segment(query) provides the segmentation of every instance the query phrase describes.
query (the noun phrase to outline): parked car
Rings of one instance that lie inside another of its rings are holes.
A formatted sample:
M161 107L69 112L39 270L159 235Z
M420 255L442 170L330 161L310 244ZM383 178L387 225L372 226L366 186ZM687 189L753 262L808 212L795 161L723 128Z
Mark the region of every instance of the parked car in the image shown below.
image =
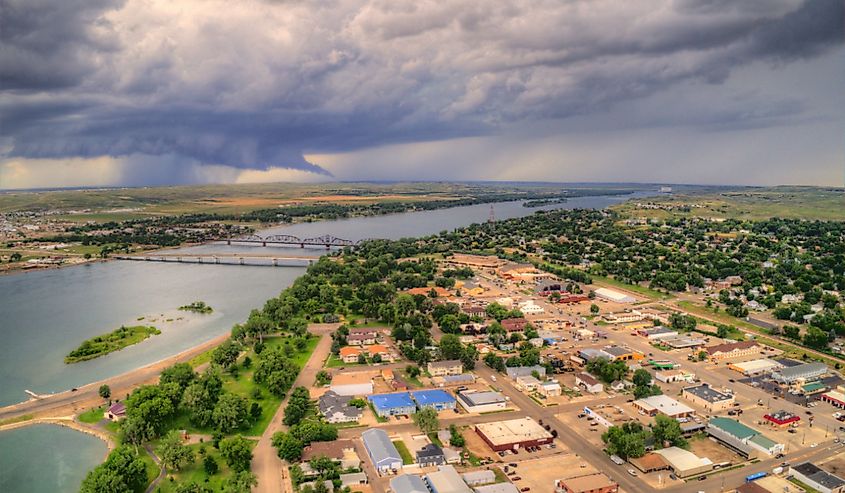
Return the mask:
M632 469L628 469L627 471L630 475L635 477L639 475L638 474L636 470Z

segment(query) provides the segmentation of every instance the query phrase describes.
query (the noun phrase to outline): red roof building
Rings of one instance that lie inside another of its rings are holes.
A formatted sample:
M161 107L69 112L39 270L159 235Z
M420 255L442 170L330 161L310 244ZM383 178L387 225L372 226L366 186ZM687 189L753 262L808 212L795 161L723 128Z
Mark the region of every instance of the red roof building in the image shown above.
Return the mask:
M774 413L763 415L764 419L771 424L777 426L788 426L792 423L796 423L800 420L800 416L794 414L784 410L781 410Z

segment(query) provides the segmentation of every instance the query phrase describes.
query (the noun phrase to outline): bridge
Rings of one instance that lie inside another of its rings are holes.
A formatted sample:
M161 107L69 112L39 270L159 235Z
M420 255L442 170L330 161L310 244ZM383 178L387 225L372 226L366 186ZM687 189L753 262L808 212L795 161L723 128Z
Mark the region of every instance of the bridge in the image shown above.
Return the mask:
M251 254L247 255L235 253L150 253L135 255L115 255L111 257L120 260L156 262L188 263L214 265L241 265L274 267L295 266L300 267L310 265L319 258L311 256L280 256L269 254Z
M331 235L327 235L311 238L300 238L293 235L281 234L262 236L255 234L236 238L230 238L226 240L226 245L237 244L259 244L265 247L270 246L297 245L301 248L310 247L323 247L327 249L334 247L354 247L366 240L361 240L355 241L336 237Z

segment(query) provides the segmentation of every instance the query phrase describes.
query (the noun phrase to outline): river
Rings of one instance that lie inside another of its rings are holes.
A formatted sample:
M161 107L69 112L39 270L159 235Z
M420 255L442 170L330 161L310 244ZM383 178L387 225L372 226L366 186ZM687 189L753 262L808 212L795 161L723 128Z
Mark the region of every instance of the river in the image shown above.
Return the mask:
M276 267L205 265L148 262L112 261L65 268L0 276L0 337L0 406L26 400L25 390L43 393L60 391L123 373L172 355L229 331L234 323L244 320L252 308L260 307L266 299L278 294L304 272L303 267ZM306 238L328 234L352 240L367 238L396 238L428 235L488 220L490 204L455 208L307 223L270 228L261 234L286 233ZM77 434L57 427L27 427L0 435L0 450L8 443L17 443L17 457L26 457L40 464L41 475L31 484L3 484L3 492L76 491L78 480L56 489L57 475L65 475L59 464L69 463L76 452ZM141 343L101 358L71 365L63 364L63 357L84 339L113 330L122 324L150 323L148 318L139 322L138 317L171 316L176 307L197 300L205 301L215 309L214 313L181 325L162 329L162 333ZM639 195L603 196L574 198L565 203L527 209L517 202L494 203L493 210L497 220L529 215L541 209L602 208ZM183 248L187 252L292 252L319 255L322 250L215 244ZM55 439L49 457L45 457L39 441L45 434L54 434ZM101 457L88 456L89 461L78 465L83 470L97 464ZM0 471L6 471L10 457L0 453Z

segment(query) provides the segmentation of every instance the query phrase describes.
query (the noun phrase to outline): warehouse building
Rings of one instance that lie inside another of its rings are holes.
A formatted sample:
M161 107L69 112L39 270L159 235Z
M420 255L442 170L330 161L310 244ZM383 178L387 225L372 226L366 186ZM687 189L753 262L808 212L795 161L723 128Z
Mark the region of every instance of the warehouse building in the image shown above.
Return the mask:
M468 472L461 475L465 483L470 486L477 486L485 484L493 483L497 480L495 474L492 470L487 469L483 470Z
M403 463L401 456L389 438L386 432L380 429L371 428L363 432L361 436L366 450L376 470L381 474L391 474L401 470Z
M708 472L712 470L714 466L713 462L707 458L702 458L689 451L674 446L654 451L654 453L661 456L677 476L683 478Z
M507 405L507 401L501 393L492 391L466 391L457 393L457 400L466 411L472 413L480 413L491 412L505 409Z
M739 372L746 376L751 377L767 374L777 370L780 370L784 365L772 359L762 358L744 362L730 364L729 368Z
M735 420L722 417L713 417L709 422L707 428L708 434L730 448L749 459L765 456L773 456L784 452L784 445L777 443L753 429Z
M476 425L476 430L480 437L495 451L523 448L529 446L538 446L548 444L553 441L552 435L530 417L480 424Z
M634 297L615 290L601 287L602 288L597 288L594 292L598 298L618 303L633 303L637 301Z
M369 396L368 399L372 404L377 415L381 417L385 417L401 415L410 415L416 412L416 406L409 393L404 392L389 394L380 394Z
M405 475L398 476L390 480L390 488L393 493L430 493L426 485L420 477L415 475L409 475L405 474Z
M411 393L412 399L416 402L419 409L432 408L437 411L441 411L449 409L455 409L456 405L456 400L452 395L445 391L438 389L434 389L430 390L420 390Z
M358 396L369 395L373 393L373 383L372 378L368 372L353 372L349 373L341 373L334 376L330 388L337 394L343 396Z
M687 387L682 390L682 396L691 402L702 407L711 412L716 412L728 409L734 405L735 400L733 395L721 392L712 388L705 382L700 385L696 386Z
M520 490L513 484L506 482L502 482L504 483L499 483L482 486L474 488L475 493L519 493Z
M810 487L822 493L841 493L845 492L845 480L838 477L823 470L811 462L806 462L790 467L790 474L796 479Z
M646 338L650 341L658 341L663 339L676 338L679 336L678 332L674 330L661 326L649 328L640 330L639 329L638 334Z
M799 365L783 368L771 374L772 379L783 384L790 384L809 381L816 380L828 373L828 367L823 363L805 363Z
M423 478L431 493L472 493L472 491L466 484L459 473L455 470L454 466L447 465L438 466L438 471L425 475Z

